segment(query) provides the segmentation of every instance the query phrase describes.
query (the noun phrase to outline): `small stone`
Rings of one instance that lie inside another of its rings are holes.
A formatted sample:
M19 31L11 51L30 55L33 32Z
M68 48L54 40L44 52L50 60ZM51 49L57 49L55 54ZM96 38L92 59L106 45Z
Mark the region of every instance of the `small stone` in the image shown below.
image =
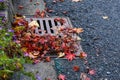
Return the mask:
M112 72L107 72L107 74L110 74Z
M106 77L104 80L108 80Z
M67 74L70 74L68 71Z

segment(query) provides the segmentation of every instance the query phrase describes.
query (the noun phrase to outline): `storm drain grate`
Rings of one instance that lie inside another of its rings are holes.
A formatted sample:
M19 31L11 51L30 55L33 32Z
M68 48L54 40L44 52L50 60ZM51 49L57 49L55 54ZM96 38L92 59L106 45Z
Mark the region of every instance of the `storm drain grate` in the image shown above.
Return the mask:
M36 20L39 25L39 26L40 27L36 28L35 33L42 35L46 33L49 34L56 34L56 30L54 29L56 29L60 26L64 26L63 25L67 27L72 27L71 23L69 19L70 18L65 17L67 18L63 17L55 17L51 18L32 18L33 22L35 19L35 22ZM63 24L58 21L56 21L54 20L58 18L60 18L66 22ZM30 22L31 22L31 19L30 18L26 18L27 21Z
M56 28L59 28L61 26L69 27L73 27L68 17L53 17L51 18L31 18L33 19L29 18L27 18L25 19L29 22L31 22L31 20L36 21L38 21L36 22L40 25L38 26L40 27L36 28L35 33L40 34L38 35L43 35L47 33L48 34L56 35L55 34L57 33ZM75 54L78 55L81 53L79 52L83 52L82 48L80 44L80 41L78 41L79 49L77 53ZM63 24L58 21L54 20L56 19L59 18L60 18L66 22ZM53 54L49 53L51 54L47 54L47 56L56 57L57 56L53 51ZM73 34L74 38L75 37L77 36Z

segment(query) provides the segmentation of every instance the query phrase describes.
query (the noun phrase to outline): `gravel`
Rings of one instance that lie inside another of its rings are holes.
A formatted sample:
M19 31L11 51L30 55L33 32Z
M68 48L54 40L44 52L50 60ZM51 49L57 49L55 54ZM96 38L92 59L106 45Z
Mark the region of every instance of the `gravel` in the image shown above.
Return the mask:
M89 62L88 62L90 67L96 70L96 75L92 76L92 80L120 80L120 59L120 53L119 55L120 49L120 9L120 0L84 0L80 2L72 2L72 0L64 0L64 2L61 2L53 3L53 0L45 0L47 4L47 7L54 10L54 12L50 13L47 14L50 16L64 16L69 17L74 27L81 27L84 29L84 33L83 33L80 35L82 39L82 46L84 51L87 52L88 56L88 58L87 58ZM66 14L62 13L65 11L69 12Z

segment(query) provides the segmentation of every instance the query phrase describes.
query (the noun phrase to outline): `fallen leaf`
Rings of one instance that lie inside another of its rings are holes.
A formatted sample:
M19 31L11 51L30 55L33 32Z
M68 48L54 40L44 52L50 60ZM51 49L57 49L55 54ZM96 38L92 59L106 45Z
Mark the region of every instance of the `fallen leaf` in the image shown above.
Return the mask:
M71 60L75 59L75 54L69 53L66 55L66 57L69 61L73 61Z
M32 2L32 0L29 1Z
M49 56L45 58L46 63L47 62L50 62L51 60L51 58Z
M46 11L50 13L54 12L54 10L46 8Z
M64 76L66 75L60 74L59 73L58 79L61 80L65 80L66 77Z
M61 12L64 14L65 14L69 13L66 11Z
M53 0L53 3L57 3L57 1L55 0Z
M36 1L36 5L39 5L41 3L37 2Z
M18 9L20 9L20 10L24 8L21 4L20 6L19 4Z
M95 75L96 72L94 71L96 70L90 69L89 72L90 75Z
M30 27L34 27L32 26L39 27L39 25L37 21L33 21L28 24L29 26Z
M72 2L79 2L84 0L72 0Z
M84 52L81 52L80 54L80 58L86 58L87 56L88 55Z
M90 80L90 78L88 77L84 80Z
M59 53L58 54L59 59L60 58L65 56L65 53L61 52Z
M80 76L80 80L86 80L87 76L87 74L85 73L81 73Z
M40 17L43 18L44 18L46 14L45 15L45 11L43 11L40 13Z
M76 31L78 34L83 32L84 31L83 28L76 28Z
M58 1L64 2L64 0L60 0Z
M106 16L102 16L103 19L108 19L110 17Z
M78 65L74 65L76 66L73 66L73 70L76 72L78 72L80 69Z
M81 39L78 35L76 38L77 41L80 41Z
M29 57L33 59L36 58L38 57L36 56L34 56L30 51L29 53Z

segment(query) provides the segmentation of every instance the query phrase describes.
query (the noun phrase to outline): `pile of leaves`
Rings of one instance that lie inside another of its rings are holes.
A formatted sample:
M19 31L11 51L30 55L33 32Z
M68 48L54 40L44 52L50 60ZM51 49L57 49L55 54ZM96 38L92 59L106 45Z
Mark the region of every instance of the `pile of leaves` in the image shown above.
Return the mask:
M58 27L60 28L55 29L57 33L55 34L57 35L48 34L46 33L42 35L35 33L35 29L39 27L39 26L36 21L32 21L29 23L21 16L19 14L19 17L17 16L15 21L13 23L13 29L15 32L16 41L21 45L21 49L23 50L25 56L28 56L36 62L36 59L39 63L39 61L45 59L45 55L49 53L51 54L54 53L60 57L65 57L69 60L70 60L74 59L76 55L74 54L77 52L78 48L79 47L77 43L78 37L79 36L75 37L75 35L80 33L84 31L83 30L82 28L73 28L62 26Z

